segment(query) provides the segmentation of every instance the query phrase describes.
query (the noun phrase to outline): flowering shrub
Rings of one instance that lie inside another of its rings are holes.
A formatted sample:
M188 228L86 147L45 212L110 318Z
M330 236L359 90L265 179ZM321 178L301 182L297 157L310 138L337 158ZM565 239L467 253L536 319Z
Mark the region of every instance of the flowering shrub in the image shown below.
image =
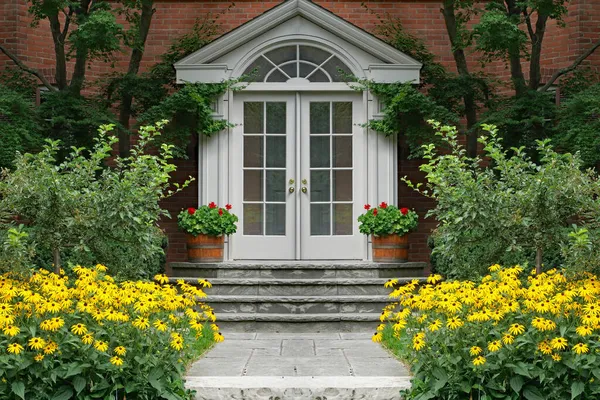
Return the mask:
M178 216L178 223L180 228L187 233L195 236L202 234L213 236L229 235L235 233L237 229L236 223L239 219L236 215L230 212L232 207L229 203L224 208L218 207L216 203L212 202L207 205L204 205L197 209L193 208L182 210Z
M382 202L378 208L372 208L368 203L364 207L366 212L358 217L359 225L359 231L364 234L369 235L382 236L394 234L403 235L416 228L418 219L418 216L416 212L407 208L401 208Z
M522 267L505 268L495 264L479 284L469 281L451 281L439 283L440 275L430 276L426 285L419 287L416 281L393 290L390 296L397 301L383 309L382 320L391 322L387 326L381 325L373 339L384 343L412 366L412 387L406 397L412 399L520 399L535 400L600 398L600 344L598 340L600 329L600 282L596 276L589 274L570 279L556 270L522 278ZM392 286L397 283L393 280L386 284Z
M215 316L210 308L196 299L206 297L202 290L182 281L175 285L169 284L165 275L156 275L157 282L139 281L114 282L101 264L91 269L75 266L75 279L41 270L34 272L27 279L7 274L0 276L0 397L4 400L23 399L101 399L187 399L191 397L184 388L182 378L186 365L216 341L223 340L215 324ZM204 285L211 285L205 281L200 281Z

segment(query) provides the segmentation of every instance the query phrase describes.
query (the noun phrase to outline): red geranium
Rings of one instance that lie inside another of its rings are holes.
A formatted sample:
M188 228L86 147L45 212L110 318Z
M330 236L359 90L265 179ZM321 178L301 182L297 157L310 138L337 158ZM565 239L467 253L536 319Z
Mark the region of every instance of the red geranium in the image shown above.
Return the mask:
M409 211L409 209L404 207L405 208L401 208L400 210L403 215L407 215Z
M223 209L221 208L220 207L218 212L221 217L223 214Z
M208 206L208 207L212 209L217 208L217 206L215 202L210 202Z
M196 209L192 207L191 207L187 210L189 214L190 215L194 215L196 211Z
M385 209L389 206L388 205L386 202L382 202L379 206L380 208Z
M370 204L365 204L364 207L365 210L369 210L371 208Z
M231 210L232 208L231 204L226 204L225 208L227 209L225 210Z
M378 211L376 207L374 210L373 208L373 214L375 217L378 213Z

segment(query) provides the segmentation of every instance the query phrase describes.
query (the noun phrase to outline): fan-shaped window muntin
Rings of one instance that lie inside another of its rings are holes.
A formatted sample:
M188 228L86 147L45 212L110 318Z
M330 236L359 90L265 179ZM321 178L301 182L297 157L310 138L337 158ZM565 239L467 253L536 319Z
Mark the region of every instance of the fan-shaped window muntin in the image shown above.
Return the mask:
M252 62L244 71L244 75L249 76L252 81L257 82L282 83L295 78L302 78L312 82L326 83L331 82L343 82L343 76L351 73L350 69L333 53L314 46L297 44L281 46L263 53Z

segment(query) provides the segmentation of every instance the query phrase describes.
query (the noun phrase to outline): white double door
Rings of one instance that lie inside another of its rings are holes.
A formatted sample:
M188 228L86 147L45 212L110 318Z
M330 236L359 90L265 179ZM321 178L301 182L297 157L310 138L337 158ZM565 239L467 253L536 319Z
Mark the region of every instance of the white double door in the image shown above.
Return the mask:
M277 94L243 93L234 94L233 117L229 119L237 125L233 129L231 175L231 200L240 218L237 232L230 240L232 259L278 260L295 259L329 260L334 259L363 259L366 251L366 240L358 231L357 218L366 199L366 142L361 124L365 122L362 94L353 92L336 94L286 93Z

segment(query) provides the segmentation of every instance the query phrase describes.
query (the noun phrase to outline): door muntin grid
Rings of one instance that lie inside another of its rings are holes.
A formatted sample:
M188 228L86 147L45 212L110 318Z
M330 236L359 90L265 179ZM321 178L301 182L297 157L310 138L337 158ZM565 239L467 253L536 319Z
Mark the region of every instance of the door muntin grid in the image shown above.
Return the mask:
M353 234L353 137L352 102L328 102L318 101L309 103L309 168L310 236L340 236Z
M343 82L345 76L350 75L351 71L343 61L331 52L318 47L300 44L281 46L263 53L256 58L245 70L243 75L248 77L257 82L286 82L290 79L303 78L311 82Z
M251 236L286 236L286 195L287 131L287 102L279 102L247 101L243 105L243 234Z

